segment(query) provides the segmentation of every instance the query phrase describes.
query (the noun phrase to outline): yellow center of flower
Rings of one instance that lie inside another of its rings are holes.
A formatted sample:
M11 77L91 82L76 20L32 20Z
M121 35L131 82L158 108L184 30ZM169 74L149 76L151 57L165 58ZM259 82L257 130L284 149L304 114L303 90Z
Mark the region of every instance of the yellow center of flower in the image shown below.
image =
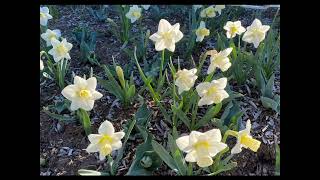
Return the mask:
M213 15L214 13L214 9L212 8L210 8L206 10L206 15L209 16Z
M108 144L106 144L100 147L100 153L104 156L106 156L112 152L112 147Z
M240 141L240 143L246 146L250 149L255 152L257 152L257 151L260 146L261 142L247 135L243 135L245 136L241 136Z
M209 31L209 30L205 28L202 28L198 30L199 35L204 36L208 36L210 32Z
M133 13L132 11L132 16L133 16L137 18L139 18L141 15L142 14L138 11L134 11Z
M233 26L230 28L230 34L233 35L238 31L237 27Z
M51 33L48 37L49 40L52 40L54 37L56 39L57 38L55 33Z
M207 91L207 95L209 96L216 93L217 92L217 88L214 86L210 87Z
M79 91L79 96L82 98L88 98L90 95L90 91L84 89L84 90Z
M164 38L167 42L167 40L171 40L172 38L172 36L170 32L163 32L162 34L163 40Z
M57 53L60 55L65 55L63 54L67 53L67 48L62 44L61 44L57 46L56 49Z
M40 12L40 18L45 18L46 16L44 13Z
M103 135L103 137L99 140L98 144L103 145L107 144L111 144L113 141L112 137L108 135Z
M203 149L208 149L210 145L209 144L207 141L199 141L201 142L196 142L198 143L194 144L194 147L197 151Z

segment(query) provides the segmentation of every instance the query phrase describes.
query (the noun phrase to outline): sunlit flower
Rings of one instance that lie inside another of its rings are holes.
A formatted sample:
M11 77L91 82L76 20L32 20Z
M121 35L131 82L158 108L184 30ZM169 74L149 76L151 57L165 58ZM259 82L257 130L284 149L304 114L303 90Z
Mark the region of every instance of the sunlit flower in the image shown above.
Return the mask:
M255 152L259 149L261 142L255 139L254 140L250 134L251 127L251 123L250 120L247 120L246 124L246 128L243 130L238 132L237 141L236 145L232 148L231 153L234 154L240 153L242 151L242 147L247 148Z
M44 65L42 60L40 58L40 70L42 71L44 69Z
M227 32L226 31L227 38L232 38L236 36L236 34L241 35L242 33L246 31L246 29L242 26L241 25L241 21L236 21L234 22L228 21L224 27L224 28Z
M57 62L63 59L63 58L70 59L71 59L69 52L73 46L72 44L67 42L66 39L64 39L60 42L59 40L55 39L51 39L51 44L53 47L52 49L47 52L52 55L54 59L55 62Z
M230 61L228 57L232 51L232 48L228 48L224 50L219 52L220 53L212 54L212 56L210 58L210 65L207 71L207 74L213 73L216 68L220 68L223 72L227 70L228 70L231 65Z
M227 84L227 78L221 78L217 80L213 80L212 82L204 82L199 84L196 88L198 94L201 98L198 103L198 106L209 105L213 104L213 103L217 104L221 102L222 102L222 100L229 97L228 93L224 90Z
M57 38L61 37L61 33L60 30L56 29L57 30L53 30L47 29L46 32L41 34L41 38L45 40L46 42L47 47L51 46L51 40L54 39L59 39Z
M187 153L185 160L188 162L197 162L197 164L201 167L207 167L213 164L213 162L212 157L213 157L218 153L227 147L227 145L226 144L221 142L221 133L219 129L213 129L204 133L193 131L189 135L180 137L176 141L176 143L179 149Z
M215 5L215 8L214 6L215 11L219 13L220 16L221 14L221 10L224 9L225 9L225 5Z
M74 84L70 85L69 85L62 90L62 95L66 98L71 101L71 104L70 108L73 112L74 111L80 108L86 111L90 111L93 107L94 105L94 101L101 98L103 95L95 90L97 85L97 81L95 77L92 77L87 80L75 75L74 80Z
M115 132L114 128L111 122L110 122L106 120L100 126L98 130L98 134L92 134L88 135L88 140L89 138L90 143L86 150L88 153L99 152L99 158L100 160L104 160L107 155L111 154L112 151L120 149L122 145L121 139L125 136L125 132Z
M177 23L172 26L167 20L163 19L161 19L159 23L158 30L158 32L153 34L149 37L151 40L155 42L155 47L156 51L161 51L165 49L167 49L172 52L174 52L175 48L175 43L176 43L182 39L183 35L183 34L179 29L181 24Z
M242 40L247 42L249 43L253 43L255 48L257 48L261 42L265 39L266 32L270 29L270 26L266 25L262 25L261 21L259 19L255 19L252 24L248 27L247 26L247 30L244 34L242 38Z
M205 36L208 36L210 34L210 30L205 27L205 23L206 22L202 21L201 20L200 25L196 31L197 39L196 37L196 42L202 42Z
M49 13L49 8L47 7L40 7L40 23L42 26L46 26L49 19L52 19L52 17Z
M151 5L140 5L144 8L142 9L148 10L150 6Z
M134 6L131 6L128 12L126 13L126 17L130 19L131 21L131 23L133 23L141 17L141 10L143 10L136 5L132 5Z
M215 9L213 6L210 6L206 8L201 11L200 16L200 17L204 18L208 17L206 18L211 18L216 16Z
M181 70L179 70L176 74L177 78L175 82L175 85L178 86L178 92L180 95L183 91L187 91L190 90L191 87L193 87L195 82L198 77L199 76L195 75L197 71L197 70L198 69L194 68L190 70L185 69Z

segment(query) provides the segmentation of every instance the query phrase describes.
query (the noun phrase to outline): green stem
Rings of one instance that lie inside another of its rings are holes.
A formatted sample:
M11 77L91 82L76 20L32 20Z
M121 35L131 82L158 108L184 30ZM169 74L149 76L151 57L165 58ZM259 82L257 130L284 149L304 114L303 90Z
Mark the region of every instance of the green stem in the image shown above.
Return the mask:
M161 80L163 75L162 74L164 64L165 56L165 48L162 52L162 55L160 69L160 73L158 82L160 82L160 80Z
M231 135L232 136L237 137L238 136L238 132L231 130L227 130L224 135L222 141L224 144L226 141L227 137Z
M84 110L80 108L78 111L79 112L78 114L80 119L85 131L86 135L92 134L91 133L91 121L87 111Z
M193 168L192 162L189 162L188 166L188 170L187 175L192 176Z

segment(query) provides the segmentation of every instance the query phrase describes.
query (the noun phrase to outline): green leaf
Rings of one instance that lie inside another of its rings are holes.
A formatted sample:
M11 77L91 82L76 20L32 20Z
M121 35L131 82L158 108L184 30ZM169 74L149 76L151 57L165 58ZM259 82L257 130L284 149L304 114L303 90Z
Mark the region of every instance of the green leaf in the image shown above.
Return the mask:
M52 113L46 110L41 110L44 112L49 116L60 121L67 122L74 122L77 120L73 117L60 115L58 114Z
M87 135L91 134L91 121L87 111L84 110L80 108L81 109L77 110L77 114L80 120L80 121L82 124L86 134Z
M172 105L171 107L172 111L176 114L179 119L183 121L183 122L188 128L190 131L190 120L183 111L179 108L175 107L175 105Z
M278 144L276 144L276 160L275 171L275 175L280 176L280 148Z
M139 108L135 114L135 118L137 122L137 125L143 126L145 127L150 120L152 113L147 107L146 103L144 102Z
M263 94L263 96L270 98L273 98L273 92L272 92L274 84L275 75L273 74L270 79L269 79L265 88L265 90Z
M168 136L168 144L170 148L171 154L179 170L179 174L182 175L186 175L187 167L185 160L181 152L178 148L175 141L171 135L169 133Z
M222 105L222 103L220 103L216 104L217 105L211 107L206 113L203 118L199 119L201 120L196 124L196 128L194 129L197 129L203 126L204 125L205 125L220 112Z
M210 176L216 175L222 172L228 171L236 167L237 165L237 163L236 162L232 162L230 163L218 168L218 170L213 173L207 175Z
M154 150L160 157L172 170L177 171L178 171L178 169L174 160L170 155L169 152L167 152L163 146L156 142L157 141L152 140L152 146Z
M279 109L278 106L280 106L276 101L267 97L265 97L261 96L260 99L262 103L262 105L266 108L270 108L276 111L277 113Z

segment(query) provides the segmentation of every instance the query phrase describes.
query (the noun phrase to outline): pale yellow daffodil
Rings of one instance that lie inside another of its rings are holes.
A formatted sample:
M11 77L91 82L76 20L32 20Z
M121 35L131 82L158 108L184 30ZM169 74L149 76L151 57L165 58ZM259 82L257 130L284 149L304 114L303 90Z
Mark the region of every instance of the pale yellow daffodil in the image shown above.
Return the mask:
M207 167L213 164L213 162L212 157L213 157L221 151L225 149L227 146L226 144L221 142L221 133L219 129L213 129L203 133L196 131L192 131L189 135L183 136L177 139L176 138L176 143L179 149L187 153L185 160L188 162L195 162L201 167Z
M266 33L270 28L270 26L266 25L262 25L261 21L259 19L255 19L252 24L248 27L247 26L247 30L244 34L242 38L242 40L249 43L253 43L255 48L257 48L261 42L265 39Z
M41 38L45 40L46 42L47 47L51 46L51 40L54 39L59 39L57 38L61 37L61 33L60 30L56 29L57 30L53 30L47 29L46 32L41 34Z
M201 98L198 103L198 106L209 105L213 104L213 103L217 104L221 102L222 102L222 100L229 97L228 93L224 90L227 84L227 78L221 78L217 80L213 80L212 82L204 82L199 84L196 88L198 94Z
M52 49L47 52L52 55L54 59L55 62L57 62L65 58L66 59L71 59L69 52L73 46L72 44L66 41L66 39L64 39L60 42L59 40L55 39L51 39L51 44L53 47Z
M95 77L92 77L87 80L75 75L74 80L74 84L70 85L69 85L62 90L62 95L66 98L71 101L71 104L70 108L73 112L74 111L80 108L86 111L90 111L93 107L94 105L94 101L101 98L103 95L95 90L97 85L97 81Z
M208 36L210 34L210 30L205 27L205 23L206 22L202 21L201 20L200 25L196 31L197 39L196 37L196 42L202 42L205 36Z
M176 51L175 50L175 43L176 43L182 39L183 35L183 34L179 29L181 24L177 23L172 26L167 20L163 19L161 19L159 23L158 30L158 32L154 33L148 38L155 42L155 47L156 51L161 51L165 49L167 49L172 52Z
M207 71L207 74L209 74L215 71L216 68L219 68L224 72L229 69L231 65L230 60L228 57L232 51L232 48L228 48L216 54L213 54L210 58L210 65Z
M251 123L250 120L247 120L246 124L246 128L243 130L238 132L237 138L237 142L235 146L232 148L231 153L234 154L240 153L242 151L242 147L247 148L255 152L259 149L261 142L255 139L254 140L250 134L251 127Z
M233 22L232 21L228 21L224 27L225 31L226 29L226 34L227 38L232 38L236 36L237 34L240 35L246 31L246 29L242 26L241 25L241 21L237 21Z
M177 78L175 82L175 85L178 86L178 92L180 95L183 91L187 91L190 90L191 87L193 87L195 82L198 77L199 76L195 75L197 71L197 70L198 69L194 68L190 70L185 69L181 70L179 70L176 74Z
M100 126L98 130L98 134L90 134L88 137L90 143L86 150L88 153L99 152L99 158L100 160L104 160L107 155L111 154L112 151L120 149L122 145L121 139L125 136L125 132L115 132L114 128L111 122L110 122L106 120Z
M221 14L222 9L225 9L225 5L215 5L214 10L215 8L215 11L219 13L220 16Z
M47 26L47 23L49 19L52 19L52 17L49 13L49 8L47 7L40 7L40 24L43 26Z
M213 6L210 6L204 9L200 12L200 17L205 18L211 18L216 16L215 9Z
M134 6L131 6L129 10L126 14L126 17L131 20L131 23L133 23L141 17L141 11L143 10L136 5L132 5Z

